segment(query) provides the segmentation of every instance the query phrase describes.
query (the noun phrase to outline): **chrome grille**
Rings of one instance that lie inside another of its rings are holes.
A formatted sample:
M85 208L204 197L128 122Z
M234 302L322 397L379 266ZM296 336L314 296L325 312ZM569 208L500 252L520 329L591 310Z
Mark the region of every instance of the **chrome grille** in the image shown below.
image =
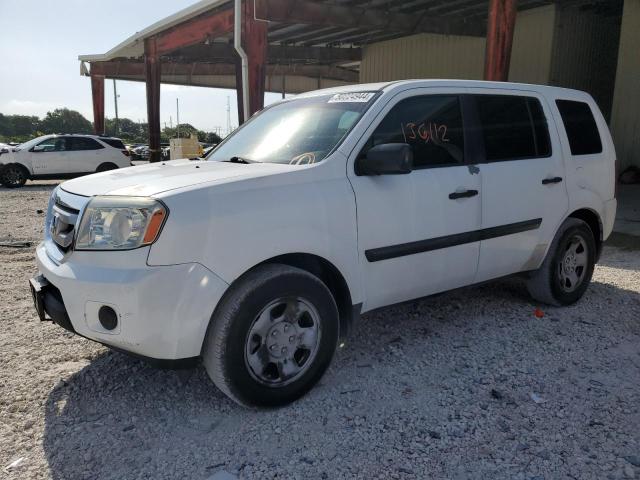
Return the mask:
M56 196L53 204L51 221L49 227L49 231L51 238L60 249L64 252L68 251L73 242L75 226L78 219L79 211L65 204Z

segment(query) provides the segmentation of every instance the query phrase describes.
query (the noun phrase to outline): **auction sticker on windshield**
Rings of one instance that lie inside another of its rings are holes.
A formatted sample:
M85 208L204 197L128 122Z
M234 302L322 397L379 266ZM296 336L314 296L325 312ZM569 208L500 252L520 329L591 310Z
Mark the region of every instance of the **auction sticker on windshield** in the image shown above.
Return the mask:
M328 103L354 102L360 102L365 103L369 101L375 94L375 92L349 92L347 93L341 93L333 95L328 101Z

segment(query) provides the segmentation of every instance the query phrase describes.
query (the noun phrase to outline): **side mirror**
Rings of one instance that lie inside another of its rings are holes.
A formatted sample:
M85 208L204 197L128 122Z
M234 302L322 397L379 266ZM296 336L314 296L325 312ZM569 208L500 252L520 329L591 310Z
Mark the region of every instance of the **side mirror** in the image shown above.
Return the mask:
M376 175L399 174L407 174L411 172L413 168L413 153L411 147L405 143L389 143L377 145L368 150L366 155L359 157L356 162L355 167L356 175Z
M34 152L41 152L45 151L45 145L37 145L33 147L31 151Z

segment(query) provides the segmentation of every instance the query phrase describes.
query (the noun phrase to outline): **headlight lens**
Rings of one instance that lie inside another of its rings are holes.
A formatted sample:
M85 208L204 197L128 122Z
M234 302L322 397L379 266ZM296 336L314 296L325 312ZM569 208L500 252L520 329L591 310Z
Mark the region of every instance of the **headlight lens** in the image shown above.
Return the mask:
M89 203L85 209L81 219L75 246L75 250L128 250L153 243L156 239L167 216L167 211L163 204L153 199L144 197L94 197Z

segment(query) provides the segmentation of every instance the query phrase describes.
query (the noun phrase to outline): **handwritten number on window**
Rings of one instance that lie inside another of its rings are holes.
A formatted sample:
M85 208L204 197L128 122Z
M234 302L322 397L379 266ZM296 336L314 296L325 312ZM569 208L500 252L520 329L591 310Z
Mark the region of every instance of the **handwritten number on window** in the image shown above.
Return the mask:
M432 142L436 144L449 142L450 140L447 135L448 128L447 125L441 124L440 125L434 122L423 122L418 125L414 123L410 122L402 125L403 132L405 137L408 141L415 141L419 139L426 143Z

